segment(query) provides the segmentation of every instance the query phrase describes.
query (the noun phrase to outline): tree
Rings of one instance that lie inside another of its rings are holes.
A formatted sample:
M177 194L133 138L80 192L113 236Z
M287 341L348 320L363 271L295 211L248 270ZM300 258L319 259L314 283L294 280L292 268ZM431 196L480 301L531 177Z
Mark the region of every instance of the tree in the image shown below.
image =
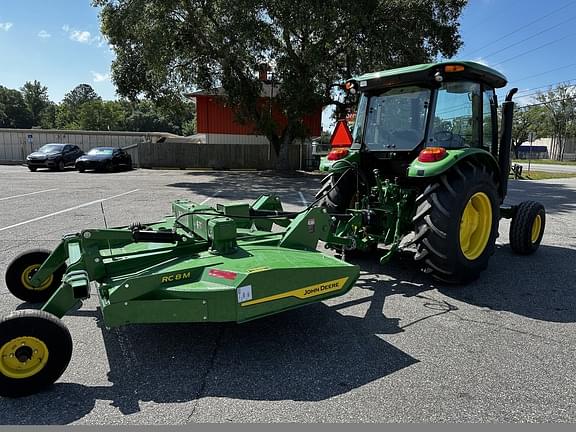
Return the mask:
M576 100L575 96L576 92L573 86L566 84L559 84L556 88L548 90L547 92L538 94L536 98L546 110L551 128L551 138L550 155L551 159L562 160L564 155L564 150L567 137L576 127L575 119L576 117Z
M125 115L122 105L116 101L110 101L92 100L83 103L78 110L78 124L80 129L85 130L120 130L124 129Z
M524 107L515 107L512 130L512 147L515 157L518 158L518 149L523 143L529 140L529 133L532 132L541 137L547 135L549 122L546 110L543 106L528 106Z
M42 113L50 104L47 87L43 86L39 81L34 80L33 82L27 81L21 89L22 94L26 105L31 114L33 126L38 126L41 122Z
M32 125L32 116L26 105L26 104L22 95L18 90L9 89L0 85L0 127L5 128L30 128Z
M457 21L467 0L436 0L406 1L360 0L352 4L340 1L280 0L170 0L159 2L148 0L93 0L94 5L101 6L102 30L114 48L117 56L112 68L112 76L120 94L133 99L142 93L155 100L167 100L185 92L199 88L209 89L221 86L226 91L228 103L236 107L239 121L254 123L258 131L267 137L279 156L280 168L287 166L288 146L294 139L308 134L300 119L322 106L332 103L332 84L358 73L430 61L440 54L449 57L455 54L461 45ZM259 102L263 84L255 73L261 63L275 64L274 79L280 90L275 102L278 108L288 119L287 125L281 129L268 108Z
M80 84L70 91L71 92L66 93L61 103L67 106L73 110L77 109L83 104L87 102L96 101L101 101L101 97L99 96L89 84Z

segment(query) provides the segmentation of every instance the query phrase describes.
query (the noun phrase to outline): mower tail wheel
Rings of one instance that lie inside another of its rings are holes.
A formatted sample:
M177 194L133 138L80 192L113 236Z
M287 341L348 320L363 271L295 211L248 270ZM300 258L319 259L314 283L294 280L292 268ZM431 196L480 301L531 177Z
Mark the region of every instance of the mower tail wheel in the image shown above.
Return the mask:
M530 201L526 201L519 204L510 225L509 237L512 250L516 253L526 255L534 253L538 248L541 242L545 227L545 223L546 219L544 206L538 202Z
M11 397L18 397L36 393L55 382L66 369L70 361L72 352L72 340L69 332L60 319L46 312L37 310L20 310L0 319L0 396Z
M490 257L494 252L495 241L498 231L499 214L498 195L498 181L492 171L482 164L468 161L464 161L454 167L435 182L431 183L416 200L417 208L414 219L416 236L414 242L417 246L415 260L421 262L424 270L440 281L450 284L463 284L476 279L487 266Z
M32 303L41 303L47 301L57 289L61 283L63 275L66 269L64 265L47 278L39 287L35 287L30 284L30 279L37 271L49 256L51 252L41 249L34 249L26 252L17 256L8 266L5 276L6 285L9 291L16 297L24 301Z

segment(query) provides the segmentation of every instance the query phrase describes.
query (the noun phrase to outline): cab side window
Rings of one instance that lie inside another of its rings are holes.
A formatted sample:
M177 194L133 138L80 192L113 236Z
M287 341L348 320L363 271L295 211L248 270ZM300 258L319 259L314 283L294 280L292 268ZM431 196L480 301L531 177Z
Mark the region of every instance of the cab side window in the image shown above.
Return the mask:
M497 132L496 103L494 91L492 88L485 88L483 94L483 117L482 128L483 132L482 143L483 147L487 150L492 151L493 145L497 145L497 137L496 139Z
M480 84L466 81L444 82L442 86L438 91L436 110L434 115L432 132L429 139L431 145L449 148L480 147L482 143L480 135L482 118L481 112L482 100Z

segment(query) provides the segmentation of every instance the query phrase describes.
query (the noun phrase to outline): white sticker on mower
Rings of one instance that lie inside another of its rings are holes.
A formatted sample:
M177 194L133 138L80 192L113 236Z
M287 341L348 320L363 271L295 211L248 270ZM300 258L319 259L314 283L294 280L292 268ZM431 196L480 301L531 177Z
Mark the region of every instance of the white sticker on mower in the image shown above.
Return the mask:
M238 287L237 290L238 303L240 303L252 300L252 289L251 285L247 285L247 286Z

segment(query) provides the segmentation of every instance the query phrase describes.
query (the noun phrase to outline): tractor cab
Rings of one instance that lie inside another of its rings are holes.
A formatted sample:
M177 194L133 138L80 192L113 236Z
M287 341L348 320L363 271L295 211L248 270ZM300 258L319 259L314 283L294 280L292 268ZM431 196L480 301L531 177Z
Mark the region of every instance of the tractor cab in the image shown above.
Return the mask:
M397 174L404 174L409 164L421 154L425 158L439 158L446 154L445 150L452 149L475 148L484 150L498 158L498 140L497 97L494 89L506 86L506 78L495 70L473 62L447 62L420 65L361 75L347 81L344 87L348 93L357 95L357 107L350 142L337 144L338 151L332 151L321 165L321 170L328 170L335 161L357 152L372 165L387 168ZM339 121L337 128L346 127L345 122Z

